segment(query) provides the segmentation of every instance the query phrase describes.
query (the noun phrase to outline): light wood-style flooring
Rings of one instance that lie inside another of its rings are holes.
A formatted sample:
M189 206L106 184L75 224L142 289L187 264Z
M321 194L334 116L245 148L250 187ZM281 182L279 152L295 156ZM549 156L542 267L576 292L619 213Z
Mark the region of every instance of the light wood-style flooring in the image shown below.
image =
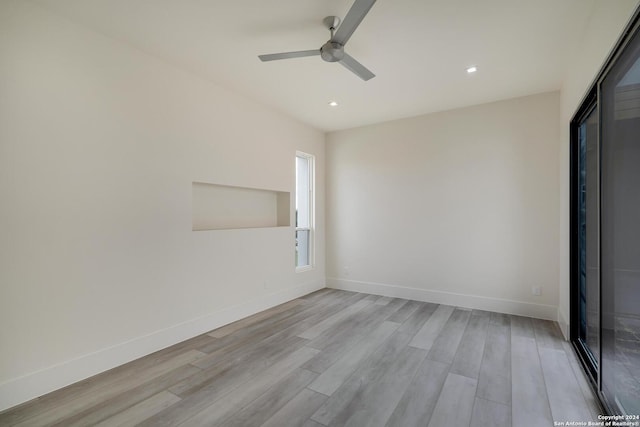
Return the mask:
M403 426L553 426L555 421L596 421L600 410L570 347L562 338L557 325L553 322L442 305L328 289L324 289L176 345L0 413L0 425L19 426L236 426L240 427Z

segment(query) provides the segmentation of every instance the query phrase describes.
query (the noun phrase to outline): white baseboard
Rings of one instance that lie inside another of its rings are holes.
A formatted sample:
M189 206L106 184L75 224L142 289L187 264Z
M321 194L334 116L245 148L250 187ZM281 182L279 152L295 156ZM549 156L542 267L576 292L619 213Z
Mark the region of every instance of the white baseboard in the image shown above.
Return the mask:
M0 384L0 411L4 410L123 364L243 318L323 288L325 284L316 281L282 290L272 294L261 296L245 303L217 311L208 315L195 319L107 348L7 381Z
M569 339L569 326L568 322L564 313L561 309L558 309L558 316L557 321L561 331L564 337L567 342Z
M558 307L549 305L539 304L464 294L459 294L433 290L404 287L394 285L333 278L327 278L327 286L332 288L414 300L496 312L556 321L558 320Z

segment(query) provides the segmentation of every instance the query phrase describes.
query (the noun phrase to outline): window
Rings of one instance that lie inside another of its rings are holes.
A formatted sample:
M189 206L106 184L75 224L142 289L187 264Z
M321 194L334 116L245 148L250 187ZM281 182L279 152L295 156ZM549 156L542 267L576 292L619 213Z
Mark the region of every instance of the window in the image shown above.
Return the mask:
M295 261L296 269L299 270L311 268L313 264L313 224L314 196L313 192L314 182L314 157L307 154L298 152L296 156L296 194L295 198L296 218L296 246Z

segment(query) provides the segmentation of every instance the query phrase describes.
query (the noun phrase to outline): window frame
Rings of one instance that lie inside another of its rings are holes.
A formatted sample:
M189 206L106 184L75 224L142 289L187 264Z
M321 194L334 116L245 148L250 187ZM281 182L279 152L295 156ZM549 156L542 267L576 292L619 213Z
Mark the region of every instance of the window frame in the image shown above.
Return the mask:
M294 216L295 224L294 222L295 234L299 231L309 231L308 242L308 265L298 266L296 261L295 270L298 273L313 270L315 266L315 156L311 154L300 151L296 151L296 163L298 158L305 159L308 163L308 176L309 180L308 185L309 190L308 201L309 223L308 227L298 227L298 215L297 211L298 195L298 188L297 165L296 166L295 193L294 208L295 218ZM296 250L297 252L297 237L295 237Z
M579 176L581 166L579 140L579 130L580 126L594 110L599 115L599 101L597 88L593 87L585 98L570 123L570 264L570 341L573 345L586 372L594 388L599 389L599 366L591 356L586 344L580 336L580 317L581 313L580 302L580 269L581 265L580 256L579 219ZM598 154L600 149L600 124L598 124L597 139L596 143ZM598 348L597 360L601 360L601 342ZM599 225L599 203L596 213ZM599 182L596 191L599 200ZM600 294L597 299L600 301ZM599 246L599 241L595 243Z
M587 375L591 387L596 395L606 414L619 414L616 403L609 401L603 392L602 375L603 355L602 320L602 269L599 273L599 321L600 325L598 365L594 365L582 343L579 334L580 309L579 304L579 268L578 217L578 201L577 190L579 167L578 154L578 128L581 122L594 107L597 111L599 126L597 134L598 156L602 156L602 126L603 122L602 111L602 84L623 54L633 38L640 30L640 7L637 7L630 20L579 104L578 108L570 122L570 304L569 323L570 341L577 354L582 367ZM602 182L602 166L599 159L598 166L599 170L598 201L597 216L600 224L598 232L599 260L599 265L602 266L601 241L602 237L600 186Z

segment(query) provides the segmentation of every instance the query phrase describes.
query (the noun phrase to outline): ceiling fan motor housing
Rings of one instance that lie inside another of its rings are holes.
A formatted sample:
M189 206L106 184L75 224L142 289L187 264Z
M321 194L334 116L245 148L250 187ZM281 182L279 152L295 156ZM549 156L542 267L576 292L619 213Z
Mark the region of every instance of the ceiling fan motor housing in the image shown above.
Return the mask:
M344 48L342 44L335 42L329 41L323 45L320 49L322 59L327 62L337 62L343 59L344 55Z

